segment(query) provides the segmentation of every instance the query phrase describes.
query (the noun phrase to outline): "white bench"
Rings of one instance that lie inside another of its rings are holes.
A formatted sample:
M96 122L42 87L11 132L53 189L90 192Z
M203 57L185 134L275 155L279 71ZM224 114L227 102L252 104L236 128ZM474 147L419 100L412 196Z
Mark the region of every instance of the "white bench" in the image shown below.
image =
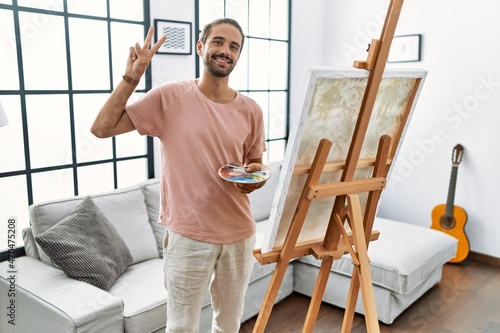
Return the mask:
M443 265L456 255L457 240L447 234L428 228L377 217L373 229L381 231L379 239L370 243L368 252L378 317L381 322L391 324L395 318L427 291L441 280ZM339 260L334 261L323 301L341 307L345 307L347 299L353 267L350 255L345 255ZM312 295L314 286L321 262L310 255L294 262L294 291L310 296ZM357 303L356 312L364 314L360 292Z

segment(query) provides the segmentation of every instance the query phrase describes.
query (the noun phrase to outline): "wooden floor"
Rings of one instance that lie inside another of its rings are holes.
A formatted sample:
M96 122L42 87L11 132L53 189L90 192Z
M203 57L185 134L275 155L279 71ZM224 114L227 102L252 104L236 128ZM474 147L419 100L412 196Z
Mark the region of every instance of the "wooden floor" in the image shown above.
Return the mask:
M380 332L414 332L437 333L500 333L500 268L468 259L459 264L445 264L443 271L443 276L441 282L431 289L407 309L390 325L380 324ZM265 332L270 333L287 333L302 332L302 327L309 303L310 298L299 294L294 293L274 307ZM324 303L321 307L315 327L314 333L340 332L344 311L343 309ZM366 333L366 328L363 315L355 315L352 333ZM251 333L257 317L255 317L242 324L240 333Z

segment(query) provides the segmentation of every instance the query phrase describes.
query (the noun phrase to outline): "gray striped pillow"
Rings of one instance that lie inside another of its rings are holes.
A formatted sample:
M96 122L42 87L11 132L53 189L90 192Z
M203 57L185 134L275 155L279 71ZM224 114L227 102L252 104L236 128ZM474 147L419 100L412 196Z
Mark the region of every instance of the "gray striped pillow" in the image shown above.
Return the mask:
M89 283L104 290L108 290L123 272L132 262L132 257L127 246L114 227L90 197L86 197L82 203L69 215L61 221L40 235L36 237L36 241L56 265L62 269L69 277Z

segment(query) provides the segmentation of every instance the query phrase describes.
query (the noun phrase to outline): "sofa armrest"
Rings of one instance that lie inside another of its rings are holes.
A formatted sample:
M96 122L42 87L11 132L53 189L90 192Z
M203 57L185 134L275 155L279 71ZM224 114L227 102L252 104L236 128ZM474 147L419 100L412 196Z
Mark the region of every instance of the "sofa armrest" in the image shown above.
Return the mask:
M0 304L2 316L0 323L0 331L9 332L123 332L123 302L117 297L87 283L69 278L60 270L31 257L24 256L15 259L14 270L9 268L9 261L0 262Z
M36 259L40 259L40 258L37 247L36 248L36 243L31 226L30 226L23 229L22 234L25 250L26 255L32 258Z

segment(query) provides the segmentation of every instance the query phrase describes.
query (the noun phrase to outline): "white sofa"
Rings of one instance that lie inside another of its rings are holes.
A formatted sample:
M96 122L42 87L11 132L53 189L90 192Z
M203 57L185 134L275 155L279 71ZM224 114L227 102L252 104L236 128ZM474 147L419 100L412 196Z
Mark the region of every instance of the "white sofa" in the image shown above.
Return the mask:
M0 323L0 332L34 332L163 332L166 321L166 293L163 283L162 242L164 227L156 223L158 214L159 190L157 180L150 180L132 187L92 196L92 200L114 227L130 252L129 262L108 290L68 277L42 249L34 239L67 217L85 198L80 197L35 204L30 207L31 226L23 231L26 255L15 259L16 271L15 299L16 307L16 326L11 326L5 318ZM379 240L371 243L369 251L378 315L381 322L390 323L406 308L430 288L440 281L443 264L455 255L457 241L447 235L433 230L377 217L375 228L381 231ZM314 258L304 257L290 263L276 302L296 291L311 296L319 264ZM263 238L277 183L281 165L278 161L269 165L274 175L263 188L250 195L254 217L257 223L258 241ZM275 265L260 265L256 261L247 293L243 321L255 316L259 310ZM324 301L341 307L345 306L352 265L347 255L334 263ZM10 300L5 296L12 287L8 278L8 263L3 261L0 265L0 288L2 313ZM210 332L212 311L208 294L201 315L200 332ZM357 312L363 313L362 303L359 299Z

